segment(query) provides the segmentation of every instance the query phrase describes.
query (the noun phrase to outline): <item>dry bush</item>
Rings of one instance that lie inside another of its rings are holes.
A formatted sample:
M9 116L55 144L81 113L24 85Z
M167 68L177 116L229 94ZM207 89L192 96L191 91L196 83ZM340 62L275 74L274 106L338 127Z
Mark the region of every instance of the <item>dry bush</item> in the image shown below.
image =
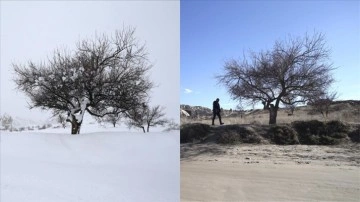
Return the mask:
M289 117L287 111L282 109L278 111L277 125L291 124L292 128L296 131L299 143L303 144L314 145L318 144L327 145L338 144L345 141L360 142L360 129L359 102L351 105L346 102L337 104L338 111L334 111L329 114L327 123L322 122L323 118L320 114L309 114L311 107L307 106L303 106L297 107L295 113ZM227 144L242 143L248 143L252 140L246 140L240 134L239 129L234 129L237 127L232 125L239 125L239 127L254 128L253 132L257 138L262 138L259 142L264 143L270 142L274 143L274 140L270 138L269 133L271 127L268 123L269 112L265 110L254 110L237 116L222 116L222 119L225 125L218 128L210 129L210 134L213 134L212 138L207 138L208 141ZM200 119L181 117L181 125L192 123L211 125L211 117L205 117L204 119ZM279 136L287 139L292 132L282 128L277 132ZM282 141L286 142L288 140L278 140L280 145ZM352 125L352 129L348 127ZM211 133L213 129L215 133ZM229 128L225 130L228 126Z
M332 145L341 143L346 137L349 129L346 125L339 121L332 121L325 123L315 120L309 121L297 121L292 124L293 128L295 129L298 134L298 137L301 144L318 145Z
M355 110L345 110L342 112L340 113L339 111L338 119L345 122L352 123L360 123L360 116L359 109Z
M226 131L226 132L219 135L217 141L217 143L222 144L234 144L239 143L240 139L240 138L239 134L234 131Z
M348 136L350 139L352 141L356 143L360 143L360 125L357 125L353 126L353 127L348 134Z
M218 137L217 139L217 143L224 144L248 143L260 143L261 141L261 137L252 130L240 125L226 125L228 126L223 126L217 129L215 133Z
M327 133L345 133L345 134L349 132L349 127L343 123L339 121L333 120L334 121L330 121L326 123L326 127Z
M270 128L270 129L268 132L268 136L274 144L287 145L299 144L299 140L297 134L295 130L289 126L278 126L278 125Z
M343 123L339 121L334 120L326 123L325 128L325 130L320 140L320 144L324 144L329 145L337 144L341 143L344 139L348 137L349 129L349 127Z
M261 125L261 122L256 120L251 121L249 124L254 125Z
M193 142L201 140L208 135L208 134L210 130L210 126L205 124L196 123L194 124L185 124L181 126L180 131L180 143L184 143Z

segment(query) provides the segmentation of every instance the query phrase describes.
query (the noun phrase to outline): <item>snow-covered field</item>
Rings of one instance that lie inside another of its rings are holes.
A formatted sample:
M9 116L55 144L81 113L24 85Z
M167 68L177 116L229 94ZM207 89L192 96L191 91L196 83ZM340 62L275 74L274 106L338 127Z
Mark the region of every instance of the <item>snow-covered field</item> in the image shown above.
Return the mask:
M180 176L179 131L161 132L160 131L147 133L137 132L132 132L126 129L112 129L99 127L95 125L83 127L80 135L70 135L70 129L49 129L40 131L24 132L1 132L1 202L70 202L74 201L99 202L140 201L180 201Z

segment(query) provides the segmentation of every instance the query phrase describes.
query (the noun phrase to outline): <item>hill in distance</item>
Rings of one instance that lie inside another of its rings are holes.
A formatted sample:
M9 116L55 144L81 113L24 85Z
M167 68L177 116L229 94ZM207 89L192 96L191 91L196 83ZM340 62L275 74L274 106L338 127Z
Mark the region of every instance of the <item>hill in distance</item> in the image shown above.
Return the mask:
M336 120L353 124L360 124L360 100L346 100L342 101L335 101L330 105L328 117L324 117L321 113L316 111L314 107L310 105L300 106L296 107L292 114L288 108L281 108L278 110L277 123L289 123L300 120L304 121L309 120L314 120L325 121ZM265 109L237 110L223 109L221 113L223 119L226 124L268 124L269 116L269 112ZM211 123L212 115L212 109L206 107L186 105L182 104L180 107L181 124L194 122L207 123Z

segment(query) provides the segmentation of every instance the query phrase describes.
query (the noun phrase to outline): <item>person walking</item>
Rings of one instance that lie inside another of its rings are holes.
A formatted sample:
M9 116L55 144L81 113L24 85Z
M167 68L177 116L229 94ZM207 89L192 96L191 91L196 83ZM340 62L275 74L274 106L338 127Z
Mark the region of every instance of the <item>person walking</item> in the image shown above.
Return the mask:
M221 110L219 102L219 98L217 98L213 103L213 112L212 125L214 125L214 121L216 116L218 116L220 124L221 125L225 124L221 121L221 116L220 114Z

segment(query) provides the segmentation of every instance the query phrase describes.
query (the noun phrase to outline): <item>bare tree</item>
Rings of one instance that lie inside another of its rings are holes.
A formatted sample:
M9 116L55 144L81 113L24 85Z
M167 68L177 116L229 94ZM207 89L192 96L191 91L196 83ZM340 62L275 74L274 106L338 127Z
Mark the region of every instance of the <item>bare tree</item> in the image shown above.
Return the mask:
M64 115L60 114L58 114L58 118L57 119L58 123L60 123L64 129L66 126L66 122L67 124L66 119L66 117Z
M170 120L169 120L167 124L167 129L166 127L165 131L177 130L180 130L180 125L177 123L172 119Z
M311 105L314 111L321 114L326 122L329 114L331 110L331 106L336 98L337 98L337 93L333 92L334 93L328 93L318 96L320 97L315 97L309 100L308 105Z
M124 113L129 110L134 106L138 105L148 98L148 91L153 87L153 83L147 78L147 73L151 66L149 63L145 46L140 44L136 39L134 34L135 28L126 28L116 32L114 36L109 37L105 35L101 36L97 36L92 40L82 40L77 45L77 49L72 52L56 50L53 55L48 61L37 64L31 61L26 65L13 64L16 75L15 81L19 89L29 96L31 103L31 108L36 107L51 111L56 115L63 113L68 113L67 121L72 123L71 134L79 134L84 114L86 112L95 117L103 117L110 114Z
M169 122L168 121L165 117L164 119L165 113L163 112L164 108L158 105L151 108L146 104L144 103L142 106L138 107L135 106L128 114L129 121L127 123L129 127L133 126L135 127L142 128L144 133L145 133L145 125L147 128L146 132L149 132L151 127L159 125L163 126L164 125Z
M97 121L102 122L107 122L112 124L114 128L115 126L116 128L116 125L119 121L120 123L121 118L122 118L120 114L118 113L112 113L114 114L109 114L102 118Z
M129 110L127 111L126 116L128 119L129 120L125 123L127 124L129 128L135 127L140 128L142 129L144 133L146 133L145 129L146 119L146 113L148 113L148 108L146 104L144 103L143 103L139 106L134 106Z
M296 108L296 105L294 104L285 104L285 107L288 114L288 116L292 116L293 115Z
M304 38L293 38L283 41L276 41L273 48L268 51L262 51L258 53L251 53L247 59L244 55L243 60L236 60L232 59L225 62L224 69L224 74L216 76L218 82L226 87L232 98L249 105L260 103L264 104L264 109L269 110L269 124L276 124L277 113L280 103L287 104L305 103L309 99L323 94L334 81L330 73L334 69L329 61L329 50L325 45L325 38L323 34L319 33L314 33L313 37L306 34Z
M159 126L164 126L168 121L165 117L164 119L165 113L163 112L164 108L158 105L156 106L155 106L150 109L148 109L147 113L144 115L146 116L145 118L147 126L147 132L149 132L149 128L154 126L161 125Z

